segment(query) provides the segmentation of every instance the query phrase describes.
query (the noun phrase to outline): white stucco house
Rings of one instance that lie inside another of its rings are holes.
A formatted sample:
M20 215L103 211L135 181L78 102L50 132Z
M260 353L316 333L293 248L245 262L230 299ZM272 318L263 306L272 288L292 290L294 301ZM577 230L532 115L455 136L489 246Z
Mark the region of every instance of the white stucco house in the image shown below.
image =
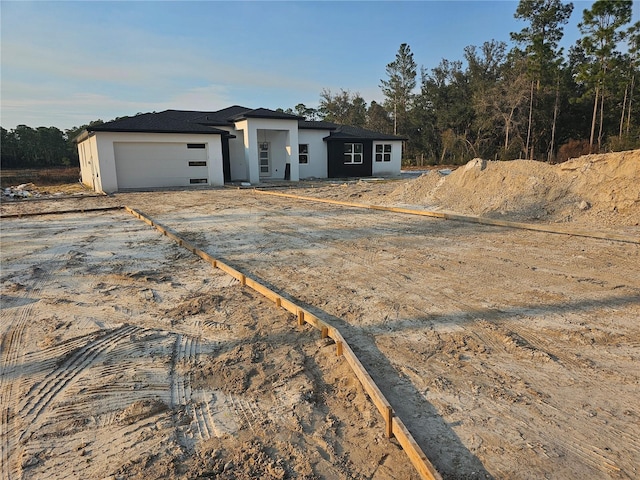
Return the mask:
M297 116L262 108L252 109L238 105L214 112L168 110L157 113L145 113L89 127L76 138L80 161L82 182L97 191L108 193L129 189L206 185L223 185L227 182L241 181L256 184L275 179L296 181L309 178L336 178L396 175L400 173L402 152L402 138L359 128L326 122L307 121Z

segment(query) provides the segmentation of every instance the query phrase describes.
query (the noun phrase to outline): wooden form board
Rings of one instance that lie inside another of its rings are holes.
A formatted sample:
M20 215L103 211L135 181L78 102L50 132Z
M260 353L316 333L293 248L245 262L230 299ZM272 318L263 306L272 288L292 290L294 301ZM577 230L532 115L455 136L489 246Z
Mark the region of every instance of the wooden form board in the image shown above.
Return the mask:
M401 446L420 475L424 479L436 479L441 480L441 476L433 466L426 456L402 421L399 417L394 417L394 421L392 425L392 432Z
M475 216L460 215L452 213L410 209L348 202L310 197L255 189L254 192L261 194L322 203L326 203L356 208L360 208L438 218L487 225L529 230L542 232L600 239L630 243L640 244L640 237L614 233L588 231L571 228L559 225L549 225L507 221Z
M119 210L123 208L122 206L112 206L110 207L99 207L83 209L74 209L54 211L35 212L29 213L24 213L1 215L0 218L18 218L32 216L64 214L76 213L97 212L107 211L114 210Z
M176 233L168 228L161 225L136 210L129 207L124 207L126 211L143 221L212 265L240 281L241 285L249 287L274 302L276 306L282 308L296 316L300 325L307 323L321 331L322 338L330 338L336 343L336 355L343 356L362 385L365 391L382 416L385 421L385 433L390 439L394 435L423 480L443 480L440 475L433 466L402 421L395 415L392 407L372 378L337 328L329 324L309 311L301 307L294 302L273 291L256 280L220 261L183 239Z

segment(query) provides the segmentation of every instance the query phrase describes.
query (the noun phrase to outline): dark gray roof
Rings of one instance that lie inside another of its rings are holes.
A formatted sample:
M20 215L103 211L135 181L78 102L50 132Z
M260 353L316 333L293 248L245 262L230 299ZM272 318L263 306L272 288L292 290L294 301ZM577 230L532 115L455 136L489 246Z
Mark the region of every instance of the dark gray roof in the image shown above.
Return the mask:
M125 117L109 122L98 125L87 127L87 131L131 132L154 133L176 133L219 134L228 135L228 132L195 122L194 120L207 114L204 112L185 111L175 110L167 110L162 112L145 113L136 115L131 117Z
M313 121L299 120L299 129L309 129L330 130L334 130L340 126L340 125L331 122L321 121Z
M336 129L323 139L327 141L336 140L360 139L365 140L386 140L395 141L405 140L405 138L399 136L377 132L357 127L345 125L338 125Z
M307 129L330 130L330 134L322 139L327 141L338 140L346 140L350 139L355 140L396 140L398 141L406 139L397 135L386 134L358 127L338 124L332 122L322 121L307 121L301 120L299 123L299 129Z
M263 108L255 109L243 112L231 118L231 119L235 121L244 119L249 118L258 118L277 119L298 120L302 118L302 117L295 115L276 111Z
M247 118L287 119L296 120L301 119L298 116L262 108L256 109L236 105L217 111L206 112L200 111L168 110L161 112L145 113L119 119L87 128L87 131L138 132L171 133L216 133L229 134L224 130L220 130L212 127L219 126L232 126L235 121Z
M317 129L331 131L324 140L354 139L385 140L403 140L402 137L380 133L365 129L322 121L306 121L299 116L263 108L253 109L236 105L217 111L200 111L168 110L161 112L144 113L129 117L125 117L102 124L87 127L86 132L98 132L102 131L117 132L169 133L219 134L234 137L228 131L214 127L218 126L233 126L234 122L249 118L256 118L297 120L300 129ZM76 141L84 138L82 134L77 137Z
M252 111L253 109L237 105L235 105L218 111L212 112L197 112L202 115L192 121L205 125L226 126L232 126L233 124L232 118L239 116L246 112Z

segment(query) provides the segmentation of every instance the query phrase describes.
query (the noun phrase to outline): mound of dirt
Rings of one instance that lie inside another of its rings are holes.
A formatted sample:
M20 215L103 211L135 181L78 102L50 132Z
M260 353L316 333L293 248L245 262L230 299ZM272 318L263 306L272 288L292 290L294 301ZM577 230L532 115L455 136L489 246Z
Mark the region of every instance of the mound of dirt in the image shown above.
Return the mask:
M583 156L558 165L526 160L502 161L487 161L475 159L448 175L433 171L399 187L389 195L388 201L405 204L422 205L430 208L454 211L459 213L504 218L520 221L541 220L556 222L576 221L583 223L615 225L637 225L640 220L640 149L626 152Z

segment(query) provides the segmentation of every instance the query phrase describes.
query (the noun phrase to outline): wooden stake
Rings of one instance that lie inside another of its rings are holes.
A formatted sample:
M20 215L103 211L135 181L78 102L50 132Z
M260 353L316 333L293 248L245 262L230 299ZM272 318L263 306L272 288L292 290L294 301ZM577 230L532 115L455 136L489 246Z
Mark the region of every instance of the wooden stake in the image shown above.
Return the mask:
M341 341L337 341L336 344L336 356L342 356L343 354L343 346Z
M385 415L386 427L386 434L387 438L392 438L393 434L393 426L392 422L393 416L393 411L391 406L387 406L387 410Z
M246 277L245 275L241 275L240 282L242 286L245 286L246 284Z
M276 307L281 308L281 299L280 297L276 297L275 301Z
M321 332L321 338L324 339L328 337L328 328L327 326L323 326Z
M304 319L304 311L301 309L299 309L297 313L298 319L298 325L303 326L305 322Z

